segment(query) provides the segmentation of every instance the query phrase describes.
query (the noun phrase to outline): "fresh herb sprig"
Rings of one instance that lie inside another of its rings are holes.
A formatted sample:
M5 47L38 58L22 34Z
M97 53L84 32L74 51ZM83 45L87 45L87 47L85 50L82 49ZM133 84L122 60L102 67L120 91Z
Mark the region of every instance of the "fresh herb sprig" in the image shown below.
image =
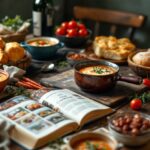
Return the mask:
M110 72L110 71L106 69L102 69L102 68L95 66L97 67L93 67L93 71L98 74L101 74L105 72Z
M93 144L88 141L87 140L86 145L87 150L97 150L98 149L98 145Z
M99 145L97 144L92 144L91 142L87 141L86 144L86 149L89 150L107 150L105 147L99 148Z
M141 94L134 94L134 95L130 97L130 100L134 98L138 98L141 99L144 104L150 102L150 92L145 92Z

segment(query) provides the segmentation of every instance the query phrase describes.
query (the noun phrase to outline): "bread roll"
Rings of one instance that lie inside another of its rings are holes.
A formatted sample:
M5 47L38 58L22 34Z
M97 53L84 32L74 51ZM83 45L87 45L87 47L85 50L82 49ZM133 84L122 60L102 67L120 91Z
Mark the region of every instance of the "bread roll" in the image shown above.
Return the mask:
M3 50L5 46L5 43L1 37L0 38L0 49L2 49Z
M25 49L22 47L21 47L19 43L15 42L9 42L11 43L6 43L5 47L5 51L7 54L10 61L15 62L16 62L23 58L25 54Z
M4 52L1 48L0 50L0 63L3 64L7 64L8 62L8 57L6 53L4 53Z
M150 67L150 51L145 51L147 52L140 52L134 55L132 59L134 63L136 63L138 65L147 66L145 67Z

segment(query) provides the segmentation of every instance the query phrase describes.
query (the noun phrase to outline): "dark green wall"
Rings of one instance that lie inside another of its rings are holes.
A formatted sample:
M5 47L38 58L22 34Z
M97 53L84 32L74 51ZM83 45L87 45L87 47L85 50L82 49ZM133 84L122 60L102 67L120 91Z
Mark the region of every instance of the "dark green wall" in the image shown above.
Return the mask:
M118 10L128 11L137 13L141 13L147 16L149 18L148 19L143 29L137 31L135 35L135 40L138 41L138 46L142 48L146 48L150 47L150 41L149 43L150 37L150 0L53 0L53 1L55 5L58 10L56 14L55 21L56 26L58 24L62 21L68 19L66 20L73 18L73 16L72 9L74 5L80 5L94 7L102 8L106 8ZM22 15L24 19L31 18L32 16L32 0L0 0L0 19L4 17L6 15L14 17L16 13L17 14Z
M136 13L140 13L145 15L148 17L146 22L144 28L141 29L137 31L134 37L134 40L138 42L137 43L138 47L145 48L146 48L150 47L150 12L150 0L67 0L67 7L70 8L66 11L69 13L66 13L66 18L70 17L71 18L73 14L72 13L72 9L74 5L79 5L92 7L101 8L111 9L118 10L127 11Z

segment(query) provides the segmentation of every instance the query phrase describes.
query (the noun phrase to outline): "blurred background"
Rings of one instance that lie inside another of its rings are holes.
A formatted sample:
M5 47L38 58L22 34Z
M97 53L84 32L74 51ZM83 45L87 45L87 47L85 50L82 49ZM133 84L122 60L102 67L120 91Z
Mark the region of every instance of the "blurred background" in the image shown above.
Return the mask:
M143 28L136 32L134 37L137 42L138 40L138 46L141 48L149 48L150 46L150 41L149 43L150 37L150 14L149 10L150 2L149 0L53 0L54 5L56 9L54 24L55 26L59 25L62 21L69 20L73 18L73 12L72 8L76 5L87 6L98 8L106 8L110 9L126 11L143 14L147 16L147 19L145 24ZM32 20L32 0L1 0L0 9L0 20L6 16L15 17L15 15L20 15L23 19L27 19L31 18ZM31 33L32 31L32 25L30 31Z

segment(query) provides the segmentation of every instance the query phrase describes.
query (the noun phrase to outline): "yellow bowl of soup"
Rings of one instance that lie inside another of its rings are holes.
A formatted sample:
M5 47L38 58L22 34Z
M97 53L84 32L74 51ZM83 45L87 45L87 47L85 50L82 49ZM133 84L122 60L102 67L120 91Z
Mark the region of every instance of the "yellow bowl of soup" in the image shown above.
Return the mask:
M0 70L0 92L2 92L6 85L7 85L9 77L9 74L5 71L1 69Z
M51 37L34 37L36 38L32 38L26 41L21 43L24 48L26 48L27 51L31 54L33 59L40 60L47 60L51 59L56 56L57 51L64 46L64 44L60 42L57 38Z
M101 132L96 132L88 131L86 132L82 132L77 134L70 139L68 145L71 150L89 150L90 148L96 150L102 149L109 150L116 150L118 146L118 144L116 140L111 136L107 133Z

